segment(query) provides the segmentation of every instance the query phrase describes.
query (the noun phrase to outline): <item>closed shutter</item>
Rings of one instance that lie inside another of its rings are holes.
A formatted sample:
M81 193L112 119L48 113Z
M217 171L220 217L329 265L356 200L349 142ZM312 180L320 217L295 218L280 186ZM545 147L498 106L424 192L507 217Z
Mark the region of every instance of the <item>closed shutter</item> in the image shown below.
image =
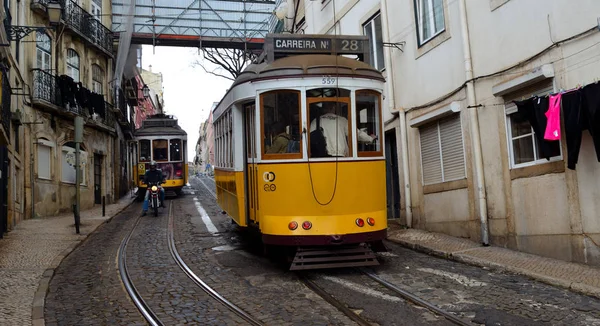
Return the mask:
M465 166L463 141L460 117L460 114L456 114L451 117L440 121L439 125L442 153L443 181L448 181L461 179L465 178Z
M422 161L423 182L425 185L439 183L443 181L442 172L438 126L437 122L428 126L420 128L421 157Z

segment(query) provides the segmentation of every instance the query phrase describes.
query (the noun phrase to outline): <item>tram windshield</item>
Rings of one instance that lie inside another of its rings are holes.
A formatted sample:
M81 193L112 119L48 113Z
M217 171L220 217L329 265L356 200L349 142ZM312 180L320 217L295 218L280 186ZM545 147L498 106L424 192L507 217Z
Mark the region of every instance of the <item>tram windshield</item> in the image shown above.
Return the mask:
M263 153L266 158L301 158L301 151L300 108L300 91L284 90L282 91L268 92L261 96L263 124Z
M167 140L165 139L158 139L153 141L152 147L153 151L153 160L159 162L157 161L161 161L163 162L168 161L168 151Z
M358 144L358 152L359 156L366 156L381 155L381 132L380 109L381 107L380 94L370 91L356 91L356 123L359 141ZM364 138L364 142L360 140Z
M170 142L170 161L182 161L181 144L181 140L179 139L171 139Z
M141 140L139 141L140 147L140 156L139 161L142 162L149 162L151 159L151 151L150 140Z

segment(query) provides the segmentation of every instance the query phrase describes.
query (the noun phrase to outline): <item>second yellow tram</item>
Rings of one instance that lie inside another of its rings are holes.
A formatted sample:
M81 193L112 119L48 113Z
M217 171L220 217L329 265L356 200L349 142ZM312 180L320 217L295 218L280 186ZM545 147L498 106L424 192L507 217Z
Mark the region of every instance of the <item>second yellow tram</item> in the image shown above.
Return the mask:
M215 139L215 177L218 203L239 226L257 228L261 233L263 243L270 246L283 246L296 249L291 269L305 269L341 266L371 265L378 264L371 249L384 250L381 241L386 237L387 223L384 144L381 110L384 79L378 70L363 62L340 56L319 54L289 56L265 63L250 65L237 79L213 112ZM320 153L315 147L318 139L326 143L326 151ZM324 136L315 134L317 120Z

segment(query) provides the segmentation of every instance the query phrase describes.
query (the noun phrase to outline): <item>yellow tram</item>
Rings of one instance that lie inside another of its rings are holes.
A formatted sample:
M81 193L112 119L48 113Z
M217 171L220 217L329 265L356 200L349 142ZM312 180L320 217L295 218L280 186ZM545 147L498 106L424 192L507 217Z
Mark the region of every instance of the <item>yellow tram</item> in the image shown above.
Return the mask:
M138 194L138 199L143 199L146 189L146 185L142 183L146 171L149 167L150 162L153 160L157 163L157 168L161 170L166 179L166 183L162 185L164 187L166 196L179 196L183 187L188 183L187 142L187 133L178 125L178 121L173 116L161 114L150 116L142 122L142 127L134 132L137 144L137 159L133 167L135 182L139 189Z
M338 55L353 52L364 59L369 54L368 39L360 37L343 37L315 35L285 35L269 34L266 40L267 62L251 64L235 81L213 112L215 139L215 176L218 204L239 226L256 228L260 231L263 243L269 246L286 246L294 249L295 257L290 269L306 269L326 267L368 265L378 264L372 251L384 250L382 243L387 231L385 160L383 149L382 98L384 79L380 71L364 62ZM310 38L325 47L315 54L306 49L307 41L288 42L290 38ZM285 37L284 45L302 45L304 49L293 49L286 54L285 48L281 49L280 37ZM344 42L357 46L351 51L343 51Z

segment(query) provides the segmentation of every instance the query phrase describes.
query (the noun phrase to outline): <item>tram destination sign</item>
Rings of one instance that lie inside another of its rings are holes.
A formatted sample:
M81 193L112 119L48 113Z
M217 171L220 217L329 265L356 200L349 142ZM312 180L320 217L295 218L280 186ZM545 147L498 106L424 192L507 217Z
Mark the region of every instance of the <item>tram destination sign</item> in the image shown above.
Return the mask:
M368 38L363 36L344 36L293 34L269 34L266 39L266 48L268 55L271 59L284 56L287 54L352 54L359 55L363 60L368 59L364 56L369 54L369 47Z

